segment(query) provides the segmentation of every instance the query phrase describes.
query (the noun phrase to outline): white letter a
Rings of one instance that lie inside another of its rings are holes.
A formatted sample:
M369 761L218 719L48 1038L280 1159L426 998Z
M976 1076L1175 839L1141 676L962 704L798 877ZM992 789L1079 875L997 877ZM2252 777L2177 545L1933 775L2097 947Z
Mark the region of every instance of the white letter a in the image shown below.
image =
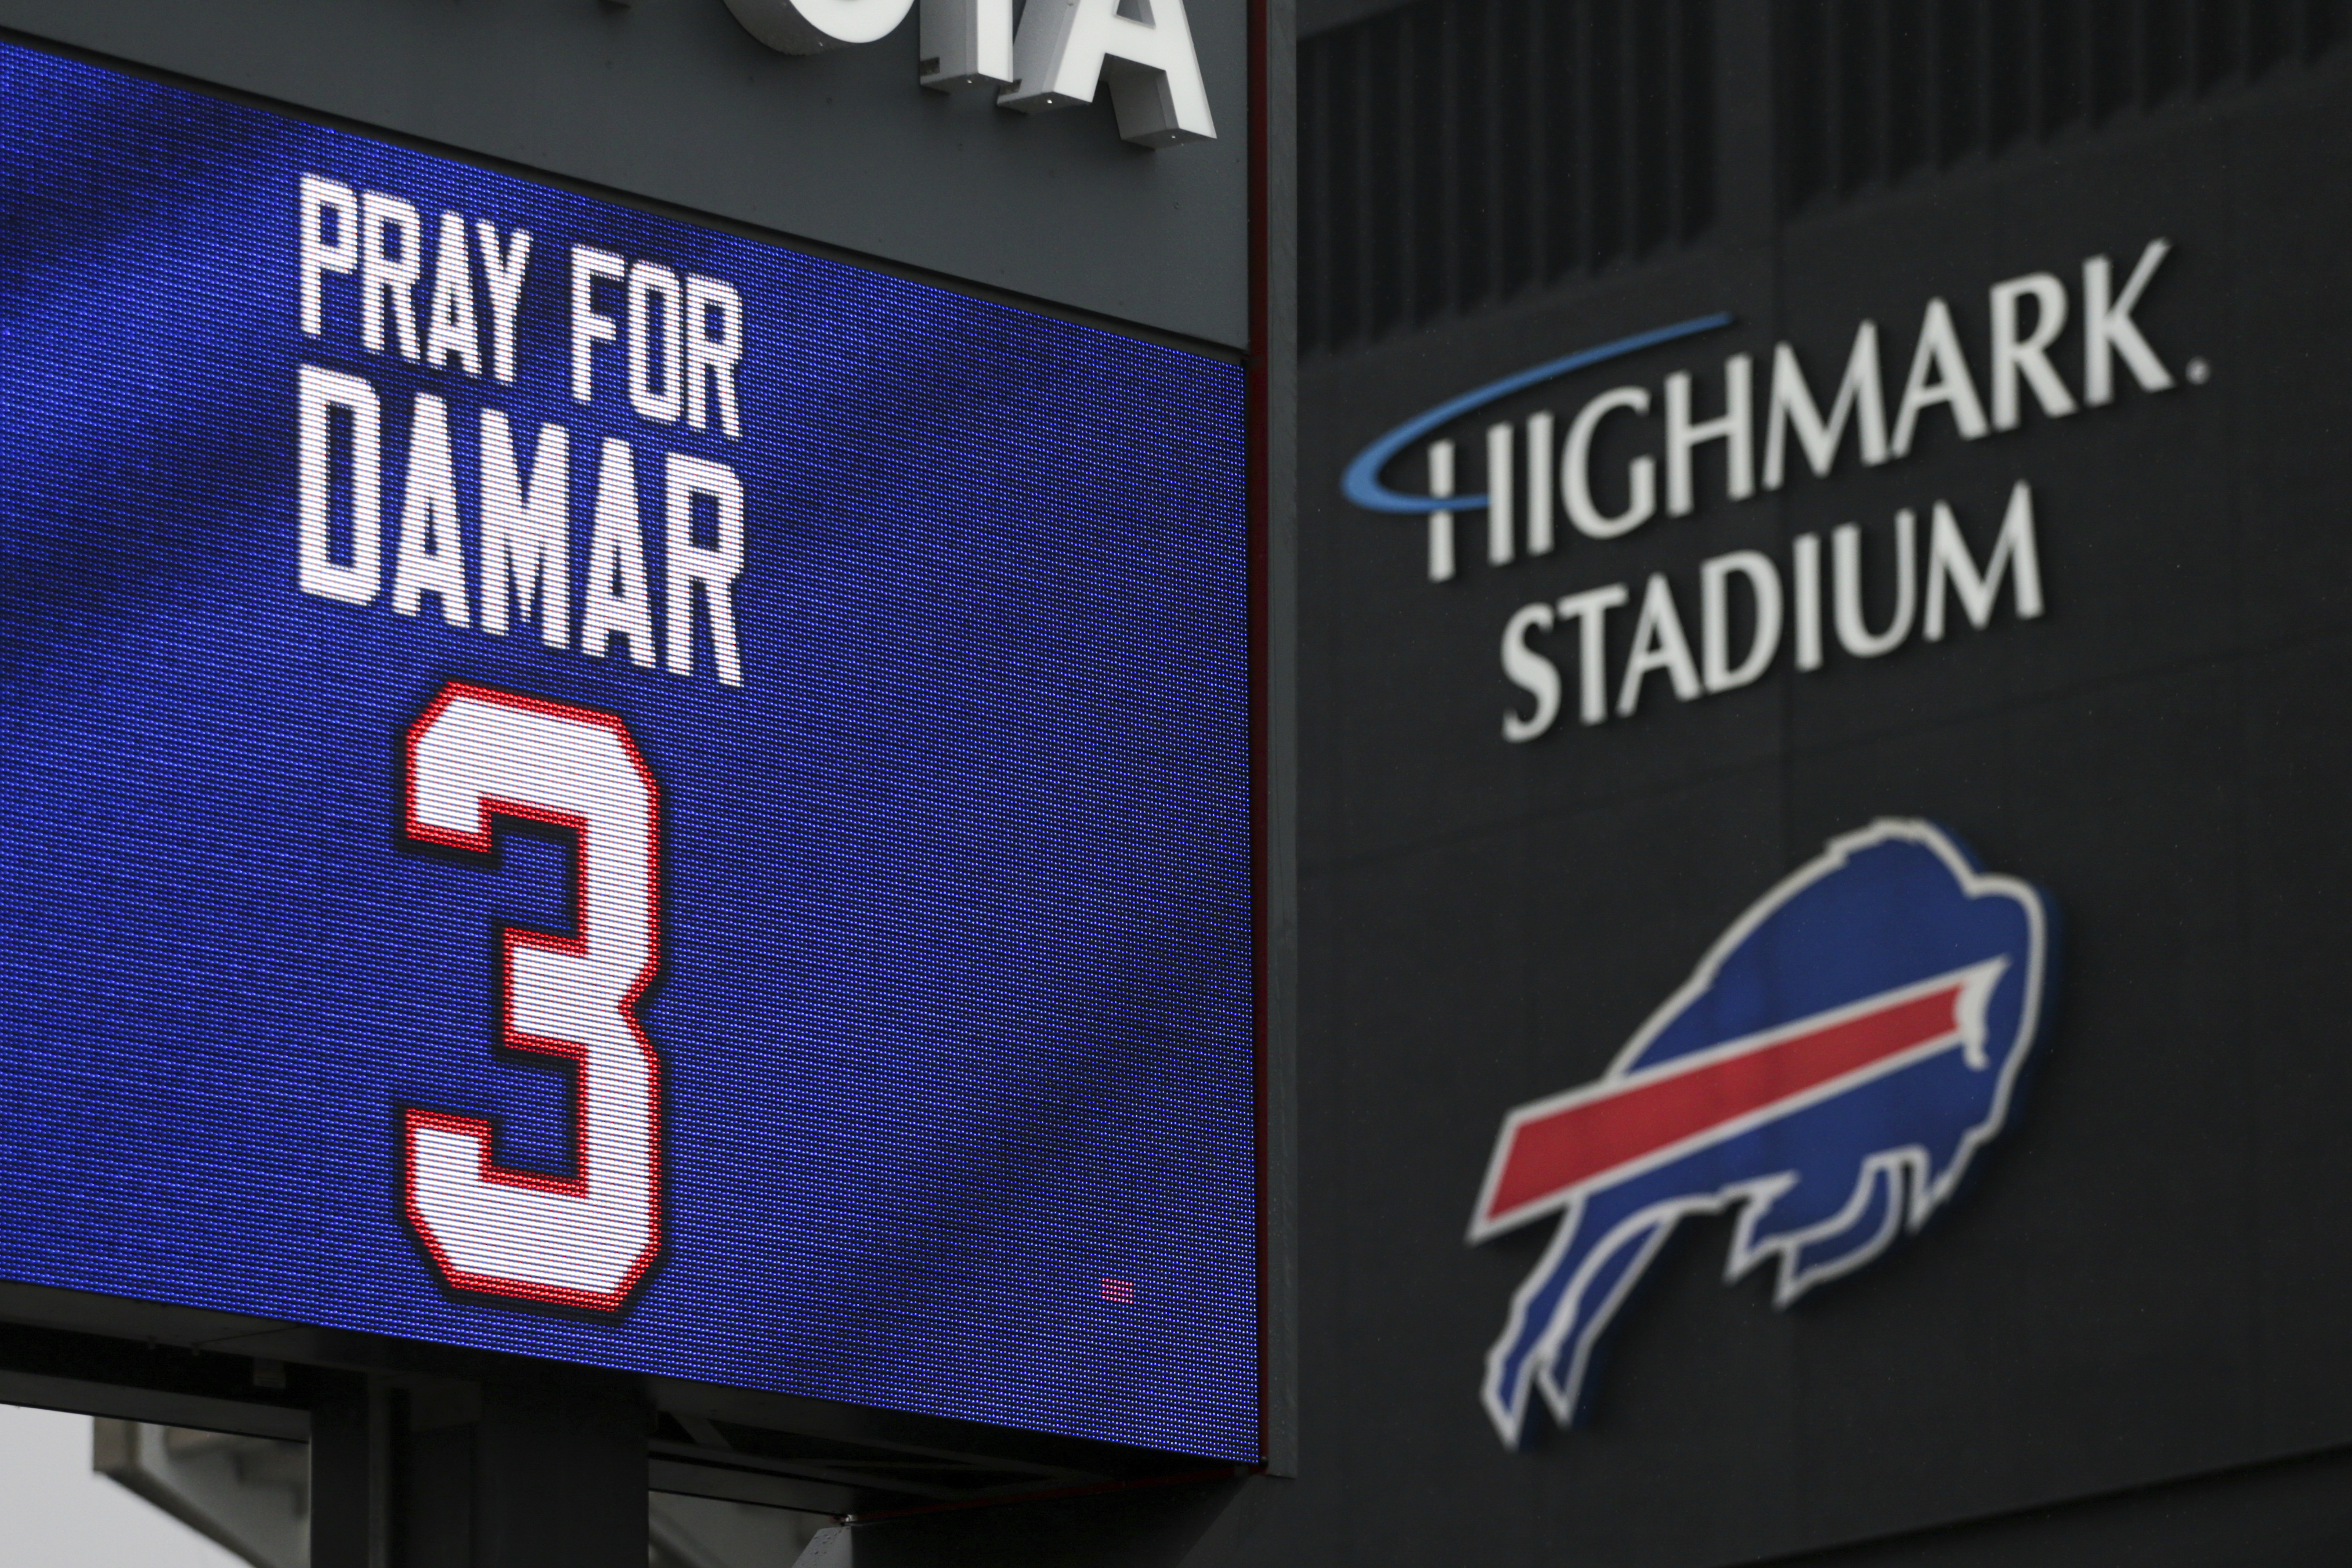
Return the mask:
M1101 77L1108 76L1121 138L1153 148L1216 137L1183 0L1131 0L1144 18L1137 21L1120 14L1120 0L1030 0L1017 29L1014 62L1019 79L998 97L1000 106L1028 112L1093 101Z

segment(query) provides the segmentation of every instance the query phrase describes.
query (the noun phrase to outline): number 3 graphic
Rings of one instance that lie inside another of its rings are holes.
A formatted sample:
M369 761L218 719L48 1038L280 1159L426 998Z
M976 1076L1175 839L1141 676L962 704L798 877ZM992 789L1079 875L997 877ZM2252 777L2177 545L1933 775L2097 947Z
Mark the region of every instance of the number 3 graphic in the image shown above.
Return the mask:
M501 1042L510 1048L568 1058L575 1064L577 1173L562 1178L496 1165L489 1121L409 1107L403 1110L402 1192L406 1217L441 1276L455 1289L607 1312L622 1306L660 1251L660 1063L635 1015L659 962L659 794L643 756L619 718L593 710L452 681L438 693L404 736L404 832L415 842L488 855L499 816L567 829L577 841L575 935L499 928L496 1005Z

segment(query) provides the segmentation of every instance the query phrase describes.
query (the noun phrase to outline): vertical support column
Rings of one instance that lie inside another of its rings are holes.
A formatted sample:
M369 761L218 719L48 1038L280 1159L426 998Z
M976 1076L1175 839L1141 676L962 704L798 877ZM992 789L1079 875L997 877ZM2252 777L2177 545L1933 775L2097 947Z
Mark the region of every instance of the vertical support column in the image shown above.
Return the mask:
M582 1374L485 1386L474 1454L474 1556L468 1568L644 1568L647 1556L647 1410L632 1379L621 1374Z
M364 1373L321 1372L313 1377L318 1394L310 1414L310 1568L389 1568L390 1446L383 1390Z
M631 1379L620 1374L549 1373L479 1384L446 1381L413 1384L361 1373L322 1374L311 1426L311 1568L644 1568L647 1549L647 1411Z
M481 1393L474 1384L436 1384L391 1391L380 1396L386 1408L392 1500L384 1568L475 1568L477 1502L477 1441L482 1409Z

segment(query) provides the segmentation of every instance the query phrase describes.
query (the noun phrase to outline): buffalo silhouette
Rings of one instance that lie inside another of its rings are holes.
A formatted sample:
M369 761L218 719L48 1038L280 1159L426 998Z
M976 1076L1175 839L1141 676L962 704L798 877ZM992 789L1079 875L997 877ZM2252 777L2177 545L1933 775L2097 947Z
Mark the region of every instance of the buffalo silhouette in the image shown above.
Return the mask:
M1594 1350L1617 1310L1684 1215L1738 1208L1726 1281L1777 1260L1776 1305L1864 1265L1950 1200L1976 1150L2000 1131L2047 1001L2049 909L2041 891L2012 878L1986 874L1950 834L1925 820L1885 819L1836 840L1741 915L1598 1080L1507 1114L1468 1235L1474 1244L1557 1213L1557 1235L1513 1300L1506 1330L1489 1352L1483 1403L1507 1445L1526 1442L1537 1389L1561 1426L1576 1423Z

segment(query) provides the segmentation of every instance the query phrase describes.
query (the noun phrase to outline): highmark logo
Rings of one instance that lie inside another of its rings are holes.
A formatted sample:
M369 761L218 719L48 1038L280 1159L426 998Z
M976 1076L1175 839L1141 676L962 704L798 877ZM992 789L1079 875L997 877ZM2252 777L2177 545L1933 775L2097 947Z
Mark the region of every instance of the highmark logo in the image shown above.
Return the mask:
M1425 519L1427 578L1443 584L1458 575L1457 519L1483 510L1486 562L1496 568L1556 552L1570 534L1602 542L1698 510L1700 449L1718 448L1723 500L1738 503L1782 488L1792 469L1791 445L1816 478L1828 478L1849 445L1864 468L1910 457L1929 420L1943 419L1968 443L2021 427L2031 405L2051 421L2115 404L2126 378L2143 393L2166 393L2178 384L2134 317L2171 247L2161 237L2147 243L2119 288L2113 258L2096 255L2081 263L2079 297L2054 272L2035 272L1990 285L1980 381L1946 299L1927 300L1890 419L1878 323L1860 321L1826 413L1791 343L1774 345L1759 427L1756 365L1747 352L1725 356L1711 416L1694 413L1701 395L1692 372L1671 371L1660 385L1618 384L1584 398L1563 425L1551 407L1486 425L1479 489L1461 489L1455 430L1476 413L1550 382L1734 326L1727 311L1694 316L1549 361L1461 395L1405 421L1360 451L1342 475L1345 498L1369 511ZM1500 637L1501 671L1522 695L1501 719L1506 741L1528 742L1553 729L1568 702L1562 664L1573 667L1575 714L1584 726L1636 714L1654 675L1683 702L1752 686L1774 667L1785 646L1798 672L1822 670L1832 650L1857 660L1883 658L1917 636L1938 643L1962 616L1972 630L1990 628L2005 588L2017 621L2046 613L2033 489L2021 477L2001 495L1970 500L1971 519L1942 497L1868 529L1855 521L1791 538L1783 559L1746 548L1700 562L1693 586L1656 572L1523 605L1507 618ZM1419 455L1423 489L1394 489L1385 474ZM2066 352L2073 384L2055 361L2079 299L2079 355ZM1612 612L1633 609L1630 642L1612 636ZM2207 379L2204 361L2189 360L2182 372L2192 384Z

